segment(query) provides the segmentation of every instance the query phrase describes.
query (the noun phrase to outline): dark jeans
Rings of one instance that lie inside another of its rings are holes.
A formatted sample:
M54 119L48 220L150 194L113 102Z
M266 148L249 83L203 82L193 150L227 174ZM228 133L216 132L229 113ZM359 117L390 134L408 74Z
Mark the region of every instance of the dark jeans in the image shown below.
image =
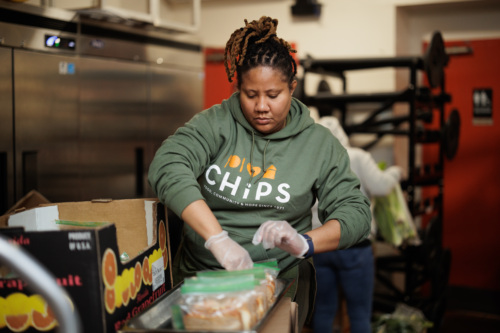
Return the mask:
M349 319L351 333L371 333L371 318L374 282L374 262L372 246L364 246L318 254L314 255L314 265L316 269L317 289L314 314L312 324L315 333L332 332L333 324L338 307L339 295L339 287L341 288L345 297Z

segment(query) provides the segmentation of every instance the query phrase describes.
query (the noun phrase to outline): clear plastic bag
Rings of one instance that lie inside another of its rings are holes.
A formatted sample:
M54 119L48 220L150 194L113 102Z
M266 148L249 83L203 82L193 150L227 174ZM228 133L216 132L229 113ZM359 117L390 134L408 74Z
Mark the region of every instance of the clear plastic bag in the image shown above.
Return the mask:
M268 291L265 271L261 269L256 270L252 270L230 271L232 272L224 271L213 271L199 272L196 278L199 281L207 283L221 283L218 281L227 279L227 278L244 280L252 280L254 288L253 289L254 297L248 300L254 302L251 307L255 309L255 315L258 320L262 319L272 303L269 302L267 291ZM186 279L185 283L190 283L190 281ZM226 274L218 274L220 273L228 273Z
M247 330L254 326L258 320L256 304L256 294L254 291L254 279L250 275L248 279L236 278L227 279L219 278L214 281L208 281L197 278L193 280L186 279L184 283L181 287L181 299L177 305L179 310L178 312L182 317L182 327L174 327L178 329L195 330ZM178 324L180 320L174 320L174 325Z

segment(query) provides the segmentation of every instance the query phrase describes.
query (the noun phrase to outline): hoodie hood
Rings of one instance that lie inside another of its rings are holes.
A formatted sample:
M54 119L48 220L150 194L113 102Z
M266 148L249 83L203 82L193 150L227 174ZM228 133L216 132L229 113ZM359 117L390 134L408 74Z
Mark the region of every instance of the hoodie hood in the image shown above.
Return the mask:
M235 92L226 102L225 108L230 112L238 123L250 132L252 132L256 136L271 140L278 139L284 139L296 135L314 124L314 119L311 117L310 112L306 105L305 105L296 98L292 97L291 107L287 119L287 125L281 131L266 135L255 130L248 122L244 116L240 104L240 92Z

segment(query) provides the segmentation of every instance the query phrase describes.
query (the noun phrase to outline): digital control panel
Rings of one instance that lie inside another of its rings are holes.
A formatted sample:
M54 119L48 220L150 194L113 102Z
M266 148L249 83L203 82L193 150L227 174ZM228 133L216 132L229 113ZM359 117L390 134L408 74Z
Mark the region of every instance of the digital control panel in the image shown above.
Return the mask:
M76 46L76 42L75 39L71 38L67 38L54 35L45 35L45 47L61 49L70 50L74 50Z

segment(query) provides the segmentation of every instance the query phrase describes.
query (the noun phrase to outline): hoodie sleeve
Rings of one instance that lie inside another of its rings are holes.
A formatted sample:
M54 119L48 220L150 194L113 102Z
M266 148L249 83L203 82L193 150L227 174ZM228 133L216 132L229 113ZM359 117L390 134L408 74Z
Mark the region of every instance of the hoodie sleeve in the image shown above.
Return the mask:
M318 196L318 217L322 223L332 219L336 219L340 222L341 230L341 236L338 249L342 249L347 248L363 240L369 235L371 220L370 203L368 199L360 190L360 183L358 178L351 170L349 157L344 147L335 139L326 156L319 181Z
M219 135L217 135L217 125L216 114L218 108L214 107L196 115L187 123L164 141L156 153L148 171L148 178L150 185L160 201L170 208L179 216L186 207L192 202L203 199L197 179L203 172L210 161L212 153L216 151L220 141Z

